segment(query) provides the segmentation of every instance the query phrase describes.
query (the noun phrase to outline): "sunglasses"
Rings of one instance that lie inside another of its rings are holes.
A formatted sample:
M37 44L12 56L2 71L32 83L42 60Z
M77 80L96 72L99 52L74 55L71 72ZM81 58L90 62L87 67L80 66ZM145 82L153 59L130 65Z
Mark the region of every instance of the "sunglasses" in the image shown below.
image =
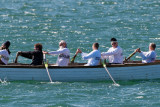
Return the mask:
M113 45L118 44L114 42L112 43L110 44Z

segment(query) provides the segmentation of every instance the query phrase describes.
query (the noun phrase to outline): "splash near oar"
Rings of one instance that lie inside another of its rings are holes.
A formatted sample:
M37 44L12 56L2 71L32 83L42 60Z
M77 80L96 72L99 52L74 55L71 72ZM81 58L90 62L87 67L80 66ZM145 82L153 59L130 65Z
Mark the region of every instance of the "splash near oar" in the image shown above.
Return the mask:
M119 86L121 85L117 84L111 75L107 68L105 63L103 61L102 65L103 63L103 66L110 77L113 82L115 86Z
M46 60L45 53L44 55L44 64L49 78L51 83L52 83L52 81L48 68L48 64Z

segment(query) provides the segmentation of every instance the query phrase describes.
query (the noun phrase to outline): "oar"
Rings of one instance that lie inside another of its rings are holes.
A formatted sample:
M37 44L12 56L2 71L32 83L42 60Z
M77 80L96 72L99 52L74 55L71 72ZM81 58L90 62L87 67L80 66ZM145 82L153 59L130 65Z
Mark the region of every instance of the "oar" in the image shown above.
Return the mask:
M51 83L52 83L52 81L48 68L48 63L47 63L45 54L43 55L44 57L44 62L47 73Z
M115 86L119 86L121 85L117 84L111 75L107 68L105 63L103 61L102 65L103 63L103 66L110 77L113 82Z
M128 61L130 58L136 54L136 51L132 53L129 57L124 60L124 61ZM140 49L139 47L138 49Z
M71 63L74 63L74 61L77 55L77 53L76 53L71 60Z

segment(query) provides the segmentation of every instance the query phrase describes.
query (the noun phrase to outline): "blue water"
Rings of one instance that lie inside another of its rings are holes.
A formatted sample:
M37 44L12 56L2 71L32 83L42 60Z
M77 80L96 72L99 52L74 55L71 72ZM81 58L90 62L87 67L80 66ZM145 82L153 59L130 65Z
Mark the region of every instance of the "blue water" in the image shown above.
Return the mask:
M137 47L144 51L148 51L148 47L149 43L153 42L157 44L156 53L157 51L157 60L160 56L159 44L160 36L160 0L84 0L33 0L0 0L0 44L7 40L10 40L12 44L10 48L11 52L10 62L14 61L17 51L28 51L32 50L35 43L43 43L43 50L50 51L58 49L58 42L61 40L66 40L71 53L71 57L73 56L77 48L81 49L85 52L89 52L93 49L91 47L94 42L100 42L100 52L108 51L107 50L110 46L110 37L117 37L119 44L123 49L124 56L129 56ZM119 106L123 107L134 106L159 106L159 80L151 81L118 81L120 87L114 86L111 81L95 82L90 83L84 82L62 83L52 83L54 84L31 81L21 82L23 81L0 83L0 105L13 107L32 106L36 107L40 106L44 107L49 106L49 107L56 106L62 107L71 106L85 106L89 107L106 106ZM49 63L55 63L57 56L47 56ZM21 63L30 63L31 61L20 57L18 61ZM142 60L137 53L131 60ZM80 59L80 55L76 58L76 62L87 62Z
M26 107L30 106L41 107L67 107L65 106L72 107L105 107L107 106L111 107L115 106L126 107L131 106L135 107L140 106L138 107L145 106L156 106L158 107L160 105L159 98L160 98L159 94L159 90L160 80L155 80L157 81L128 81L118 82L122 85L119 87L114 86L111 82L100 82L96 83L96 82L92 83L82 82L76 83L78 82L72 83L61 83L59 82L51 84L51 83L27 81L29 82L13 82L1 83L0 87L4 90L0 93L0 102L2 107L5 106L10 107L14 106L16 107L20 106Z

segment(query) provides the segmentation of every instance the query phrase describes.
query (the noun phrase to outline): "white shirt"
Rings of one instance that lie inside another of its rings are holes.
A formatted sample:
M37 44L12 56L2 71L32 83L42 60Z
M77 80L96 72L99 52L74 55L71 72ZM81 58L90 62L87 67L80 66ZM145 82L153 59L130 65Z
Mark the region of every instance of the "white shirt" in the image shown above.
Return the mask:
M109 61L109 63L123 63L123 57L122 48L119 46L116 47L118 48L112 48L114 47L108 48L110 49L106 52L102 52L101 55L102 55L102 59L108 59Z
M142 58L142 63L150 63L155 61L156 57L156 52L154 51L151 51L147 52L141 52L140 55Z
M100 59L101 58L101 54L99 50L94 50L88 54L87 53L83 53L81 54L83 59L86 60L88 60L88 63L84 66L94 66L99 65Z
M9 60L9 54L7 50L6 49L4 50L0 50L1 60L1 61L7 65Z
M58 66L68 66L69 61L70 57L70 52L68 48L61 48L56 51L49 52L50 56L51 55L59 54L56 64Z

